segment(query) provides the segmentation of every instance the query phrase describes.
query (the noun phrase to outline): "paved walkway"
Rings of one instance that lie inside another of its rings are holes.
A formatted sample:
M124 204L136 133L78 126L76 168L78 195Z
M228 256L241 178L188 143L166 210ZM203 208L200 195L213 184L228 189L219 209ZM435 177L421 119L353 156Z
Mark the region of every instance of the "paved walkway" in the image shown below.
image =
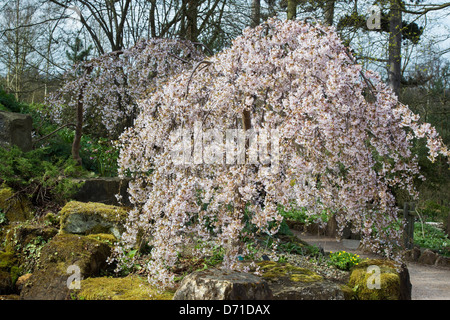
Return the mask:
M433 266L425 265L413 262L407 262L407 266L409 271L411 284L412 284L412 300L450 300L450 268L437 267ZM344 240L337 242L335 238L333 238L302 233L297 231L293 231L298 237L312 245L319 245L326 251L332 251L334 252L344 250L352 253L359 254L361 258L376 258L377 256L373 254L369 254L357 248L358 242L354 240Z

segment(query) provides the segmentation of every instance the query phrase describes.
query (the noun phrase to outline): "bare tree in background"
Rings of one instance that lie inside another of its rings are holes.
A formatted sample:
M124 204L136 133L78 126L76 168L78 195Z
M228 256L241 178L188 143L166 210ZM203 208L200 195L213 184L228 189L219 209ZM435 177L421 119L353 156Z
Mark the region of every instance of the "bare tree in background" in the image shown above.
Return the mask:
M23 28L19 28L20 25L27 25L32 24L35 8L24 0L15 0L6 4L2 11L2 28L8 30L2 34L1 41L2 50L0 56L1 61L6 67L6 90L13 93L18 101L21 97L21 93L24 87L24 79L26 71L28 67L27 63L30 55L33 51L33 46L36 39L36 35L32 27Z

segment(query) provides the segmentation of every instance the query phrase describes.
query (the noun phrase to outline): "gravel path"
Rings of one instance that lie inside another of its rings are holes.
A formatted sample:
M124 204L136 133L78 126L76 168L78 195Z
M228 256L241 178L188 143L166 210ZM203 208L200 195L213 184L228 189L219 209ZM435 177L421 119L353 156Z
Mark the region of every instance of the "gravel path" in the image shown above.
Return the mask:
M407 262L407 266L409 271L411 284L412 284L412 300L450 300L450 268L438 267L420 264L413 262ZM334 252L344 250L352 253L359 254L361 258L376 258L376 255L370 254L357 249L357 241L353 240L344 240L338 243L335 238L316 236L295 231L293 231L296 236L312 245L319 245L327 252L332 251Z

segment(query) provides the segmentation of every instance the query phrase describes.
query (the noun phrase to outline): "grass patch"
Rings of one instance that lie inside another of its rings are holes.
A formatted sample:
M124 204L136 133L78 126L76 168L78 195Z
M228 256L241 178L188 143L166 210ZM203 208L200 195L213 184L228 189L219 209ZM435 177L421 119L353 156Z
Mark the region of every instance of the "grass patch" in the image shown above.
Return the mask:
M428 248L440 254L445 256L450 257L450 240L444 231L431 225L419 223L415 223L414 228L414 243L419 246L424 248Z

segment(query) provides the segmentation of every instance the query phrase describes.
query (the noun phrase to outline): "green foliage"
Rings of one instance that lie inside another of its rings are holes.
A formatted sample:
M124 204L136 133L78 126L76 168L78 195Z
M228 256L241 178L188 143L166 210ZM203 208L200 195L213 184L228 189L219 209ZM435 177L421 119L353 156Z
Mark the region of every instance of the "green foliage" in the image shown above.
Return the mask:
M354 266L358 265L361 261L361 260L358 255L354 254L344 251L340 251L333 253L331 251L329 258L329 264L334 266L339 269L342 270L348 271L349 270Z
M98 138L98 140L91 139L90 137L84 136L81 141L82 158L84 167L89 170L93 171L104 177L109 176L117 176L117 160L119 155L119 151L108 139L102 138Z
M447 217L450 213L450 207L442 205L439 204L432 200L426 200L418 209L419 212L423 220L428 221L439 221L444 222Z
M125 250L124 253L120 266L120 275L127 275L132 273L140 269L141 269L140 265L137 261L136 259L137 259L139 254L138 249L131 249L129 250Z
M442 230L435 227L427 224L415 223L414 230L414 243L421 247L428 248L442 255L450 257L450 240L448 236Z
M74 166L74 162L71 158L67 159L59 159L54 162L47 161L50 157L48 148L41 148L24 153L18 147L14 146L10 148L0 148L0 183L3 183L20 193L27 195L34 204L41 205L51 201L58 202L62 202L70 198L74 193L79 185L71 180L72 177L81 175L81 171L78 171L76 175L74 170L67 169Z
M14 95L6 93L1 87L0 90L0 110L13 112L17 112L17 113L21 112L24 107L24 105L20 103L15 99Z
M279 245L280 249L284 252L292 254L299 254L303 255L305 252L305 251L304 247L294 242L287 242Z
M324 222L328 221L328 217L329 213L325 210L319 215L313 214L315 215L309 215L307 212L307 208L300 207L296 207L292 206L289 210L285 210L287 209L279 205L278 212L286 219L296 221L308 224L316 222L319 220Z
M27 257L22 266L27 272L32 272L38 261L41 255L41 251L43 247L48 243L42 236L37 236L30 241L24 245L18 243L15 248L16 252L21 252L22 257Z
M83 61L86 61L87 57L89 56L92 49L93 49L92 45L85 49L83 48L83 44L80 38L76 37L73 42L68 44L69 48L70 48L71 52L67 51L66 52L67 59L73 64L77 64Z
M283 218L283 220L280 225L280 227L278 233L280 235L293 235L293 234L285 220Z
M305 208L297 208L299 209L293 208L287 210L281 206L278 209L280 214L286 219L302 222L306 222L308 219Z
M108 139L102 138L95 139L87 135L83 135L81 141L81 150L80 155L82 159L82 163L85 173L89 171L103 177L117 176L117 161L119 154L119 150ZM58 158L68 158L71 154L71 150L74 137L74 130L67 128L63 128L46 141L45 147L48 148L48 156L52 157L54 162ZM68 171L64 174L71 176L73 174L77 175L80 172L71 172L71 170L79 171L79 167L74 163L72 164L76 167L67 168ZM49 126L42 134L47 134L55 129L54 126Z
M205 259L204 266L207 267L212 267L217 265L221 263L223 260L225 253L223 247L215 245L212 251L212 255L206 258Z

